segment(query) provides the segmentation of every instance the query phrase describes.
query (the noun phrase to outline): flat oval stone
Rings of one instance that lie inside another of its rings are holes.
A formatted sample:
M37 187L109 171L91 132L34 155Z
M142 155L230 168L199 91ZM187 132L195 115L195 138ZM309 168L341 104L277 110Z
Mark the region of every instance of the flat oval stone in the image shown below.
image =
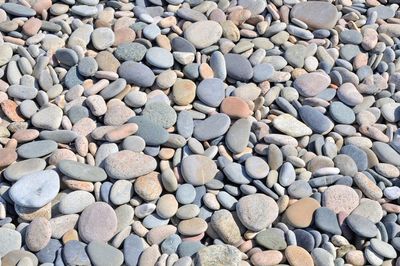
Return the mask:
M9 194L11 198L17 205L25 207L34 208L41 208L55 198L59 191L60 187L60 181L57 172L50 170L42 171L26 175L22 177L13 185L10 187Z
M292 18L296 18L305 23L312 29L332 29L335 25L337 21L338 17L338 12L335 6L330 3L326 2L305 2L303 3L299 3L295 5L291 10L290 14Z
M334 185L330 186L324 191L322 199L322 205L329 208L337 214L343 212L349 214L359 205L360 200L356 191L352 188L348 186L342 185Z
M370 240L371 248L379 255L383 257L393 259L397 257L397 253L393 246L381 240L374 238Z
M373 200L378 200L382 198L383 194L382 190L371 180L364 174L360 172L355 175L354 180L354 181L358 187L363 193L365 196Z
M256 179L261 179L267 176L269 172L270 169L268 164L265 160L260 157L255 156L251 156L253 157L248 158L245 163L245 169L248 175L253 178Z
M352 124L355 120L355 115L352 109L346 105L341 102L337 101L336 102L332 102L330 106L329 107L329 113L332 118L332 119L341 124Z
M346 223L352 231L360 237L369 238L375 237L378 233L378 229L374 223L373 223L368 219L362 216L354 214L350 214L346 219Z
M273 119L272 123L275 128L284 133L290 136L295 137L300 137L313 134L312 133L312 131L308 126L301 122L291 115L287 114L282 114Z
M225 137L225 141L228 148L228 149L234 153L239 153L241 152L246 148L249 141L251 126L251 122L247 119L240 119L233 123L233 124L228 131Z
M17 152L20 157L27 158L37 158L42 157L51 153L57 149L57 144L55 141L49 140L41 140L37 141L31 142L21 145L17 150Z
M19 17L31 17L35 15L36 15L36 11L26 6L13 3L3 3L1 6L1 8L5 10L8 14Z
M292 164L288 162L285 162L281 167L279 173L279 184L283 186L284 187L286 187L290 185L295 181L296 177L296 173L294 168Z
M258 194L249 195L241 198L236 205L236 209L237 215L240 220L244 226L250 230L255 231L260 231L264 229L274 222L278 215L278 206L274 200L266 195L256 193Z
M316 109L310 106L303 106L298 109L301 118L307 126L309 126L313 131L314 132L320 134L325 134L331 131L334 126L334 123L326 116L320 112Z
M327 88L331 82L330 77L327 75L320 72L313 72L311 73L307 73L302 75L297 78L296 79L293 84L294 88L296 88L301 95L307 97L313 97L317 95Z
M352 83L345 83L341 85L337 91L337 95L340 100L344 103L350 106L354 106L363 102L363 97L359 91L357 89Z
M119 74L121 78L126 79L127 83L142 87L148 87L152 86L155 80L155 76L152 70L144 64L133 62L135 61L127 61L123 63L122 63L118 70L118 74Z
M77 190L70 193L61 198L58 207L61 213L66 214L73 214L82 212L84 209L95 202L95 200L94 196L90 193L86 191L81 190Z
M28 86L22 85L10 85L7 90L7 94L11 97L25 100L29 100L34 99L37 95L38 91L36 88Z
M215 43L221 38L222 34L222 28L218 22L212 21L197 21L199 22L192 23L184 32L185 39L192 43L197 49L202 49L210 46Z
M289 264L292 265L312 266L314 264L313 260L311 256L307 251L307 250L299 246L291 245L285 250L285 256L287 259Z
M172 67L174 63L174 59L171 53L167 50L163 48L157 47L153 47L148 50L147 49L146 57L146 61L150 64L156 67L161 68L168 68Z
M26 244L29 249L30 250L34 252L40 251L42 249L47 245L50 240L51 236L51 229L50 224L48 220L44 218L36 218L27 226L24 239Z
M137 62L141 61L144 57L146 53L147 49L146 48L143 44L136 42L132 42L134 43L125 43L118 45L118 46L114 53L116 58L117 58L122 61L129 61L131 60Z
M114 210L107 204L103 202L96 202L86 208L82 213L79 220L78 224L78 228L79 234L83 241L87 243L94 241L101 241L106 242L110 240L114 235L117 229L117 217Z
M240 81L246 81L250 80L253 76L253 69L249 61L244 57L242 55L229 53L224 56L226 64L227 74L230 78Z
M29 159L20 161L10 165L6 169L3 173L5 178L10 181L16 181L22 177L23 176L38 172L43 170L46 166L46 162L44 159L36 158L32 158L34 159Z
M293 226L297 228L305 228L310 226L315 210L319 208L320 204L315 199L311 198L303 198L294 203L287 208L284 214L283 219Z
M153 157L143 154L127 150L124 150L110 155L105 159L104 164L104 168L109 176L115 179L132 179L140 176L145 175L155 170L157 166L157 162Z
M373 143L372 149L377 156L381 162L388 163L396 166L400 166L400 154L390 146L388 144L381 142L377 141Z
M21 247L22 242L22 238L20 232L17 231L9 228L4 227L0 227L0 239L2 240L0 246L0 255L2 258L3 265L4 264L6 259L5 255L9 253L10 252L19 250Z
M352 144L348 145L346 145L341 149L340 153L343 154L347 155L352 158L357 166L358 170L359 171L363 171L367 169L368 167L368 158L366 153L360 148Z
M224 134L228 131L231 121L228 115L220 113L219 113L212 115L206 119L195 124L194 131L193 133L195 138L200 141L203 141L213 139L223 135Z
M138 130L135 134L138 136L142 137L145 141L146 145L153 146L158 146L167 142L169 135L167 131L161 126L153 122L149 119L143 116L137 116L129 119L128 123L134 123L138 125Z
M198 235L206 231L208 227L208 226L207 222L200 218L196 217L188 220L184 220L179 223L178 226L178 231L182 234L187 236L191 236Z
M368 199L367 198L363 198L360 202L359 206L353 210L352 214L356 214L364 217L370 220L375 224L379 222L382 219L383 215L383 210L381 206L377 201Z
M86 164L70 160L63 160L58 163L58 169L65 175L74 179L84 181L94 182L103 181L107 179L107 175L105 171L101 168L96 166L93 166Z
M190 155L184 158L181 163L181 170L183 177L185 181L195 186L203 185L207 183L212 180L215 176L218 170L216 165L214 161L205 156L201 155Z
M223 171L227 178L232 182L236 184L248 184L251 182L251 178L247 175L243 166L237 163L229 163L228 165L224 167Z
M210 78L212 79L206 79L201 81L198 85L196 91L197 97L203 102L207 105L213 107L218 107L221 103L222 101L225 97L225 86L222 80L220 79L214 78Z

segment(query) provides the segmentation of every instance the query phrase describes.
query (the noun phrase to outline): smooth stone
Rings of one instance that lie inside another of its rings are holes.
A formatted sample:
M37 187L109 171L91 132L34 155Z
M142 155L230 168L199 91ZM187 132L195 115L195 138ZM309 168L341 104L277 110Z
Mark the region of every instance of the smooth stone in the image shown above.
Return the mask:
M92 264L95 265L101 266L114 265L122 265L122 264L124 260L123 254L121 251L114 247L105 243L98 241L91 241L87 246L86 250Z
M127 61L123 63L122 63L118 70L118 74L119 74L121 78L125 79L127 83L142 87L148 87L152 86L155 80L155 76L153 72L150 68L143 64L134 62L135 61Z
M203 185L207 183L212 180L215 176L218 170L216 164L212 160L205 156L201 155L190 155L184 158L181 163L181 172L185 181L195 186Z
M292 9L290 13L291 17L298 19L306 24L313 29L332 29L335 25L337 21L338 17L338 12L335 6L327 2L305 2L303 3L297 3Z
M15 3L3 3L1 6L1 8L7 12L9 14L18 17L31 17L36 15L36 11L26 6L17 4Z
M309 252L313 251L312 250L315 246L315 240L312 234L309 232L305 230L301 229L296 229L293 231L296 238L296 240L297 246L301 247L308 251Z
M26 175L22 177L11 187L9 191L9 195L16 205L32 208L41 208L55 198L59 191L60 187L60 181L57 172L49 170L42 171Z
M341 234L341 230L335 213L329 208L323 207L316 209L314 216L314 220L315 224L318 228L324 232L330 233L335 235L339 235Z
M80 85L84 82L85 78L79 73L78 68L77 66L74 66L70 68L65 76L64 81L65 86L69 89L70 89L77 85Z
M156 169L157 165L156 161L153 157L143 154L127 150L124 150L110 155L105 159L104 164L104 168L108 175L115 179L131 179L148 174Z
M146 61L150 64L154 66L159 68L163 68L163 69L172 67L174 63L174 59L171 53L167 50L163 48L157 47L153 47L148 50L147 49L146 57Z
M247 119L240 119L233 123L233 124L230 128L226 134L225 139L226 144L229 150L234 153L240 153L246 148L249 141L251 126L251 122Z
M21 234L18 231L4 227L0 227L0 239L3 241L0 241L0 255L3 259L3 264L4 262L4 256L10 252L18 250L21 248L22 240Z
M65 244L62 250L63 254L63 257L67 265L88 265L90 264L90 260L85 250L86 246L85 244L77 240L71 240L66 243Z
M17 150L17 152L20 157L29 159L32 158L37 158L42 157L51 153L57 149L57 144L55 141L49 140L40 140L38 141L31 142L21 145Z
M144 58L147 51L146 47L142 44L137 42L132 42L134 43L125 43L118 45L118 46L114 53L116 58L117 58L122 61L133 61L138 62L142 60Z
M304 198L297 201L288 207L284 213L283 220L288 222L292 226L298 228L306 228L311 224L315 210L319 208L320 206L319 202L312 198Z
M346 223L353 232L359 236L365 238L370 238L375 237L378 233L378 229L375 224L368 219L362 216L354 214L350 214L346 219Z
M370 220L375 224L379 222L382 219L383 215L383 210L381 206L377 201L368 199L367 198L363 198L357 208L354 209L352 213L353 214L359 215L364 217Z
M356 165L357 165L358 171L362 171L367 169L368 167L368 159L367 155L363 150L356 146L352 144L348 145L345 145L340 151L341 154L343 154L347 155L353 159Z
M142 239L138 235L134 234L130 234L124 241L123 248L124 260L127 265L128 266L134 266L138 264L139 258L145 247L144 248L144 243Z
M59 162L57 166L60 171L65 175L74 179L84 181L94 182L103 181L107 179L107 175L106 173L102 168L95 166L88 165L83 163L77 162L70 160L63 160Z
M176 122L177 118L177 115L173 108L169 105L165 103L161 102L150 102L152 103L147 103L142 113L144 117L145 117L151 121L165 128L169 128L173 126Z
M93 195L86 191L79 190L69 193L63 197L61 199L58 206L59 211L64 214L73 214L82 212L84 209L95 202L95 199Z
M355 183L365 196L373 200L378 200L383 197L383 193L379 186L378 186L370 179L364 174L360 172L355 175L354 180Z
M199 121L195 125L193 134L196 139L200 141L211 140L209 139L214 139L223 135L228 131L231 121L231 120L228 115L220 113L219 113L212 115L205 119L206 120Z
M304 180L295 180L287 189L288 195L291 197L301 199L299 198L303 198L311 196L312 192L312 189L308 182Z
M79 60L79 58L77 54L74 50L67 48L61 48L56 50L55 55L58 61L63 64L69 66L73 66L77 64Z
M201 81L198 85L196 90L196 94L199 99L207 105L213 107L218 107L221 103L222 101L225 97L225 86L222 80L220 79L214 78L210 78L212 79L206 79Z
M34 159L29 159L20 161L13 164L7 167L3 173L4 176L7 180L12 181L16 181L20 179L21 177L41 171L46 167L46 163L44 159L36 158L32 158Z
M349 214L359 205L360 200L358 195L356 191L352 188L348 186L342 185L334 185L330 186L324 191L322 199L322 205L332 210L337 214L343 212Z
M351 83L345 83L341 85L337 91L337 95L339 99L340 100L345 104L350 106L354 106L362 103L363 99L363 97L360 92L358 92L357 88Z
M98 64L96 60L94 58L90 57L83 57L83 58L79 60L78 69L79 73L83 76L88 77L95 75L98 69Z
M114 33L110 28L104 27L99 27L95 29L94 30L91 35L91 40L94 47L98 50L104 50L108 48L114 43L115 37Z
M159 198L162 192L162 185L161 185L159 173L155 172L151 172L151 173L143 175L137 178L134 184L134 189L136 193L138 196L146 201L151 201L155 200Z
M146 145L153 146L157 146L165 143L168 139L169 135L167 131L161 126L153 122L147 118L143 116L137 116L129 119L128 123L134 123L138 125L138 130L135 134L138 136L142 137L145 141Z
M226 64L227 74L230 78L240 81L246 81L250 80L253 76L253 69L249 61L244 57L242 55L229 53L224 56Z
M236 184L248 184L251 182L251 178L247 175L243 166L237 163L229 163L228 165L224 167L223 171L226 177L232 182Z
M323 265L330 266L334 266L334 258L330 252L325 249L321 248L317 248L313 250L312 250L311 254L314 261L315 266L325 266Z
M282 250L286 249L287 245L284 232L280 229L276 228L271 228L263 231L262 231L256 235L255 239L257 243L267 249L274 250Z
M392 147L385 143L377 141L373 143L372 149L382 163L388 163L396 166L400 166L400 154L395 151Z
M288 162L285 162L281 167L279 173L279 184L283 186L284 187L286 187L290 185L295 181L296 177L296 173L294 168L292 164Z
M265 160L260 157L255 156L251 156L253 157L248 158L245 163L245 169L248 175L253 178L256 179L261 179L267 176L269 172L270 169L268 164Z
M370 247L379 255L383 257L393 259L397 257L397 253L393 246L381 240L374 238L370 240Z
M102 241L107 242L113 237L116 232L117 228L117 217L115 211L107 204L103 202L95 202L87 207L82 213L79 220L78 225L78 230L79 234L83 241L87 243L94 241Z
M312 131L308 126L301 122L291 115L287 114L283 114L278 116L272 121L273 126L280 131L290 136L295 137L300 137L313 134L312 133Z
M19 85L15 84L8 87L7 91L7 95L8 93L9 97L16 98L24 100L30 100L34 99L37 95L38 94L38 90L36 88L29 86L23 85Z
M325 134L331 131L334 125L334 123L326 116L317 110L316 108L308 106L303 106L298 109L301 118L307 126L309 126L313 131L314 132L320 134Z
M341 102L335 101L337 102L332 102L330 106L329 107L329 112L333 120L338 123L343 124L352 124L355 120L355 115L352 109Z
M67 130L56 130L52 131L48 130L44 130L40 132L39 136L41 139L48 140L52 140L58 143L61 143L68 144L74 141L78 136L79 135L75 132Z
M211 21L200 21L193 23L185 29L184 33L185 39L191 43L198 49L202 49L210 46L215 43L221 38L222 34L222 28L219 23L209 20Z
M62 247L62 245L60 241L55 239L50 239L49 243L45 247L35 254L40 263L52 263L55 261L57 254L58 250Z
M182 241L179 235L175 234L173 234L169 236L162 242L160 247L162 252L170 255L176 253L179 245L183 242Z
M184 110L180 112L179 113L177 117L176 128L178 133L185 138L188 138L192 136L194 128L194 124L192 115L187 111Z
M31 117L32 124L37 128L45 129L50 130L55 130L59 128L62 120L63 112L59 107L53 106L51 106L40 110Z
M263 194L253 194L241 198L236 205L236 209L237 215L239 219L245 227L253 231L259 231L267 227L274 222L278 215L278 206L275 201L271 198Z
M296 78L296 79L293 84L294 88L296 88L301 95L307 97L313 97L317 95L327 88L329 85L331 81L329 76L321 73L319 72L313 72L311 73L304 74Z
M189 204L193 202L196 196L196 192L194 187L190 184L183 184L179 186L176 192L176 199L179 203L184 204Z
M299 265L298 266L302 265L303 266L310 266L314 265L314 263L310 254L303 248L299 246L291 245L290 244L285 251L285 256L288 261L289 264L295 266Z
M275 71L272 65L267 63L263 64L259 64L253 67L253 78L254 82L258 82L257 83L265 81L272 77Z

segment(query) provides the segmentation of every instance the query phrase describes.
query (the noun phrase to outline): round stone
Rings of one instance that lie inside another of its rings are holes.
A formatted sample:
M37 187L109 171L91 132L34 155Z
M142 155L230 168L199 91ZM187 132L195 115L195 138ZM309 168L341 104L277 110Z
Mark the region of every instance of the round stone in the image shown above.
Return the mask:
M250 80L253 76L253 69L249 61L244 57L242 55L230 53L225 55L225 59L227 72L227 75L233 79L240 81L246 81Z
M314 264L313 260L310 254L303 248L299 246L297 246L291 245L286 248L285 252L285 256L289 263L294 266L301 266L299 265L306 266L313 266Z
M78 70L81 75L87 77L94 76L98 69L98 64L96 60L92 57L83 57L79 62L78 66Z
M179 203L184 204L188 204L192 203L195 199L196 195L196 191L192 184L183 184L179 186L176 192L176 199Z
M3 173L5 178L10 181L16 181L22 177L26 175L32 174L36 172L43 171L46 166L46 161L43 159L37 158L33 158L35 159L29 159L20 161L10 165Z
M95 202L95 199L93 195L86 191L79 190L69 193L63 197L61 199L58 206L60 212L64 214L73 214L82 212L84 209Z
M22 238L20 232L19 232L15 230L4 227L0 227L0 239L3 241L0 241L0 255L2 258L3 265L5 260L5 255L9 253L10 252L18 250L21 248Z
M189 104L192 103L195 98L196 94L196 84L192 81L188 79L177 79L172 89L173 99L176 104L184 106Z
M150 64L156 67L161 68L168 68L172 67L174 63L174 59L171 53L167 50L163 48L157 47L153 47L148 50L147 49L146 57L146 61Z
M11 198L17 205L25 207L34 208L41 208L55 198L59 191L60 187L60 180L58 175L56 171L50 170L42 171L26 175L22 177L13 185L10 187L9 194Z
M215 43L221 38L222 34L222 28L218 22L212 21L197 21L199 22L192 23L184 32L185 39L192 43L197 49L202 49L210 46Z
M272 77L275 71L274 70L273 66L271 64L265 63L267 64L260 64L256 65L253 69L254 75L253 73L253 78L254 82L258 82L257 83L265 81Z
M155 170L157 166L156 160L153 157L143 154L127 150L124 150L110 155L105 159L104 164L104 168L109 176L115 179L132 179L140 176L145 175Z
M320 72L313 72L311 73L307 73L300 76L295 80L293 85L298 91L302 96L309 97L313 97L317 95L327 88L329 85L331 81L329 76Z
M159 173L155 172L154 172L141 176L137 178L134 184L134 189L137 195L146 201L152 201L158 199L162 192L162 187L159 175Z
M133 61L127 61L123 63L122 63L118 70L118 74L119 74L121 78L125 79L127 83L142 87L148 87L152 86L155 80L155 76L151 69L145 65L140 63L137 63Z
M117 217L114 210L107 204L103 202L96 202L86 208L82 213L79 220L78 224L78 228L79 234L83 241L87 243L94 241L98 241L107 242L113 237L116 232L117 228Z
M347 106L341 102L336 101L338 102L332 102L330 106L329 107L329 112L332 118L332 119L341 124L352 124L355 120L355 115L352 109Z
M99 27L101 28L97 28L92 32L91 36L91 40L94 47L98 50L104 50L109 47L114 43L115 37L114 33L110 28L104 27Z
M226 135L225 141L228 148L228 149L234 153L241 153L247 146L249 141L251 126L251 122L247 119L240 119L233 123L233 124L228 131Z
M195 125L193 134L196 139L200 141L208 140L216 138L223 135L224 134L228 131L231 121L228 115L219 113L217 113L199 122Z
M218 170L216 164L212 160L205 156L201 155L189 155L182 160L181 165L181 172L185 181L195 186L203 185L207 183L213 179L217 173Z
M93 241L88 244L86 250L92 264L97 265L104 265L106 260L110 265L122 265L123 261L124 261L124 257L122 252L116 248L101 241Z
M151 121L165 128L169 128L173 126L176 122L177 118L177 115L174 109L169 105L163 102L150 102L152 103L147 103L143 111L143 116L150 120Z
M311 224L315 210L319 208L320 204L315 199L311 198L303 198L294 203L287 208L284 214L284 219L291 225L297 228L306 228Z
M218 107L221 103L222 101L225 97L225 85L221 79L213 78L209 79L206 79L201 81L198 85L196 92L198 98L204 103L209 106L214 107Z
M137 124L139 128L138 129L138 130L135 134L140 137L144 139L146 145L153 146L157 146L163 144L168 140L169 136L168 132L162 127L143 116L138 116L130 118L128 122Z
M353 188L343 185L334 185L330 186L324 191L322 201L322 205L332 210L337 214L340 212L343 212L349 214L359 205L360 200L357 193Z
M260 179L265 178L268 174L270 169L268 164L265 160L260 157L256 156L252 156L246 160L245 165L245 169L247 174L251 177L255 179Z
M236 209L237 215L240 220L244 226L250 230L255 231L260 231L264 229L274 222L278 215L278 206L275 201L271 198L263 194L253 194L241 198L236 205Z

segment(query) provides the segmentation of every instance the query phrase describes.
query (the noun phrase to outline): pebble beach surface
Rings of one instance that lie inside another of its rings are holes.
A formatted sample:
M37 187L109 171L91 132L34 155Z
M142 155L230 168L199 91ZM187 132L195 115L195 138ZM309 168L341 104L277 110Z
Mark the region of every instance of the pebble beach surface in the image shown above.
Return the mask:
M323 266L400 265L400 2L396 0L356 0L312 1L286 0L110 0L0 0L0 266L120 266L270 266L274 265Z

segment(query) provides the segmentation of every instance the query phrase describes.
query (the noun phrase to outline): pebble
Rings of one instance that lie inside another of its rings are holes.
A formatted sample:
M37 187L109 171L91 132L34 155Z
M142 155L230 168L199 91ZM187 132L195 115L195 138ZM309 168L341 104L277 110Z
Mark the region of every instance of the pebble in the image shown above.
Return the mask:
M84 181L95 182L100 181L104 181L107 177L106 173L102 168L88 165L70 160L63 160L58 163L58 169L65 175L74 179Z
M60 182L58 174L53 170L45 170L38 172L29 174L22 177L10 188L9 195L11 198L17 205L30 208L41 208L55 198L59 191L60 187Z
M213 21L199 21L190 25L184 32L185 39L191 43L198 49L202 49L210 46L215 43L221 38L222 34L222 28L217 22Z
M329 76L326 75L318 72L314 72L310 73L304 74L296 78L296 79L293 85L302 96L308 97L312 97L317 95L327 88L331 82Z
M225 86L221 79L216 78L212 78L210 79L206 79L200 82L197 87L196 92L197 97L204 103L209 106L214 107L218 107L221 103L222 101L225 97Z
M95 202L84 209L80 217L78 224L79 234L83 241L87 243L94 241L100 241L107 242L113 237L116 232L117 228L117 217L114 210L106 203L102 202Z
M333 185L328 188L324 191L323 196L322 205L332 210L337 214L343 212L349 214L358 207L360 201L359 197L357 193L353 188L343 185Z
M289 224L297 228L304 228L308 227L311 223L313 218L314 213L320 206L320 205L315 199L311 198L303 198L294 203L287 208L284 214L284 219L286 219Z
M190 155L182 160L181 167L181 171L184 179L190 184L197 186L206 184L214 178L217 172L217 166L212 160L205 156L201 155Z
M272 125L278 130L290 136L295 137L300 137L313 134L312 133L312 131L308 126L301 122L291 115L287 114L282 114L274 119Z
M274 222L278 215L278 206L272 198L262 194L258 194L249 195L241 198L238 202L236 206L236 210L238 217L244 226L249 229L253 231L259 231L265 228Z
M346 219L346 223L353 232L357 235L361 237L370 238L375 237L378 233L378 229L375 224L368 219L362 216L355 214L350 214Z

